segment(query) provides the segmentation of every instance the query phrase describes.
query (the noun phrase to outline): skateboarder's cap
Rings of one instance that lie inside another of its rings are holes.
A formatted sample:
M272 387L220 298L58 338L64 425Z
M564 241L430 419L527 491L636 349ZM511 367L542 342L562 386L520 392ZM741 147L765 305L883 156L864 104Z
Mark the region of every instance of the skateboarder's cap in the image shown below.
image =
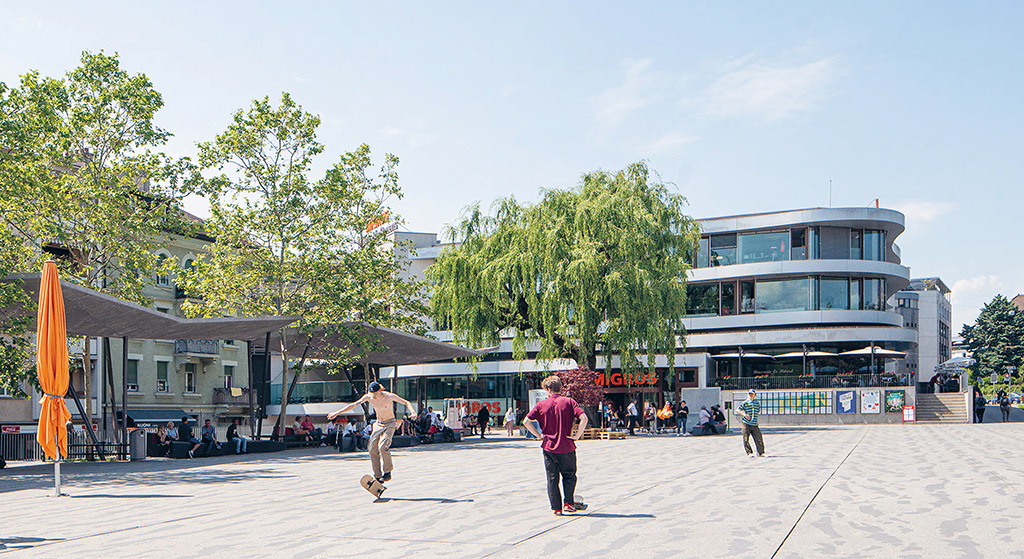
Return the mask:
M369 392L376 392L381 390L382 389L382 385L378 382L374 381L369 384L367 388Z

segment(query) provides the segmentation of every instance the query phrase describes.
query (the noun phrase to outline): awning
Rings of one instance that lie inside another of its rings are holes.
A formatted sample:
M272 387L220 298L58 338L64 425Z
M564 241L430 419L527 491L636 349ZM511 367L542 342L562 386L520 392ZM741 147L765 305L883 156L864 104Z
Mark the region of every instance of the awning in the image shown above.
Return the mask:
M177 317L61 280L65 306L67 334L117 338L150 339L201 339L246 341L265 337L266 332L279 329L296 321L299 317L287 316L282 317L222 318L190 319ZM6 282L21 280L23 288L33 300L38 300L40 273L28 274L14 274L0 280ZM7 308L0 311L8 315L23 314L32 310Z
M867 346L867 347L855 350L840 353L841 356L869 356L873 355L877 357L883 357L902 358L906 356L907 353L898 351L885 349L878 346Z
M127 413L129 418L129 426L155 428L168 422L173 422L176 426L181 420L183 416L192 416L181 409L168 409L129 409Z
M442 342L402 331L361 322L348 322L332 325L329 329L321 327L309 333L301 332L295 328L289 328L284 332L287 337L289 350L296 358L305 351L308 359L331 359L340 351L356 351L358 347L379 346L376 350L370 351L362 361L375 365L392 366L427 363L469 358L485 354L496 348L473 350L454 344ZM271 350L280 349L280 332L275 330L271 337Z
M825 357L836 357L837 354L828 352L818 351L809 351L805 352L801 351L796 351L777 355L774 358L797 358L806 357L810 358Z

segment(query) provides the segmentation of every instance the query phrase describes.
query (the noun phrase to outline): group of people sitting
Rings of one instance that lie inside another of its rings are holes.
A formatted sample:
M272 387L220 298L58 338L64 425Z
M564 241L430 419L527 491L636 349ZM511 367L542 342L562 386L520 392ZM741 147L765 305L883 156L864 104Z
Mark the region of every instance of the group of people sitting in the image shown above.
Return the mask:
M305 442L306 446L326 446L326 442L321 441L324 437L323 432L320 428L315 427L309 415L303 416L296 416L295 420L292 425L292 434L303 438Z
M698 418L697 426L702 429L701 434L719 434L725 431L726 422L726 418L719 405L712 405L711 407L701 406Z
M173 422L169 421L164 425L159 425L156 434L156 442L155 449L151 452L156 456L171 457L171 450L173 442L186 442L192 444L188 452L189 458L194 458L197 451L203 456L208 455L213 448L220 449L222 444L217 437L216 427L212 425L210 419L206 419L200 433L200 438L196 438L190 423L192 419L188 416L183 416L180 423L176 426ZM228 428L226 436L227 442L235 444L235 454L246 453L249 439L238 434L239 419L235 418Z

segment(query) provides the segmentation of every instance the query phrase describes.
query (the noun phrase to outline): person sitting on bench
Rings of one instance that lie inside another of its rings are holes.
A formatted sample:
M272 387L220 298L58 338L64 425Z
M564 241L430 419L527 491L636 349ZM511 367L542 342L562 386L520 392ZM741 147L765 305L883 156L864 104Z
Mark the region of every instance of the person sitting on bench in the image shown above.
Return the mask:
M701 406L698 419L698 426L702 427L702 434L718 434L718 432L712 417L711 413L707 410L706 406Z

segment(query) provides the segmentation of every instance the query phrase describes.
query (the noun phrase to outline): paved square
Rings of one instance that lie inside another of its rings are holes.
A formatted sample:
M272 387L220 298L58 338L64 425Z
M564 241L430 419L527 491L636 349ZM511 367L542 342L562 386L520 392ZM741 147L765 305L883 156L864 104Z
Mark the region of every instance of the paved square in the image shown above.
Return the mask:
M365 454L340 454L325 448L189 461L149 460L130 464L64 464L66 498L52 498L52 465L13 467L0 472L0 552L15 557L642 557L1024 557L1024 465L1017 455L1024 423L983 425L899 425L764 429L769 459L746 459L738 435L711 437L640 436L621 441L581 441L579 492L590 506L585 514L555 518L548 509L538 443L519 439L472 439L457 445L433 445L394 450L396 471L383 500L376 502L357 483L370 466Z

